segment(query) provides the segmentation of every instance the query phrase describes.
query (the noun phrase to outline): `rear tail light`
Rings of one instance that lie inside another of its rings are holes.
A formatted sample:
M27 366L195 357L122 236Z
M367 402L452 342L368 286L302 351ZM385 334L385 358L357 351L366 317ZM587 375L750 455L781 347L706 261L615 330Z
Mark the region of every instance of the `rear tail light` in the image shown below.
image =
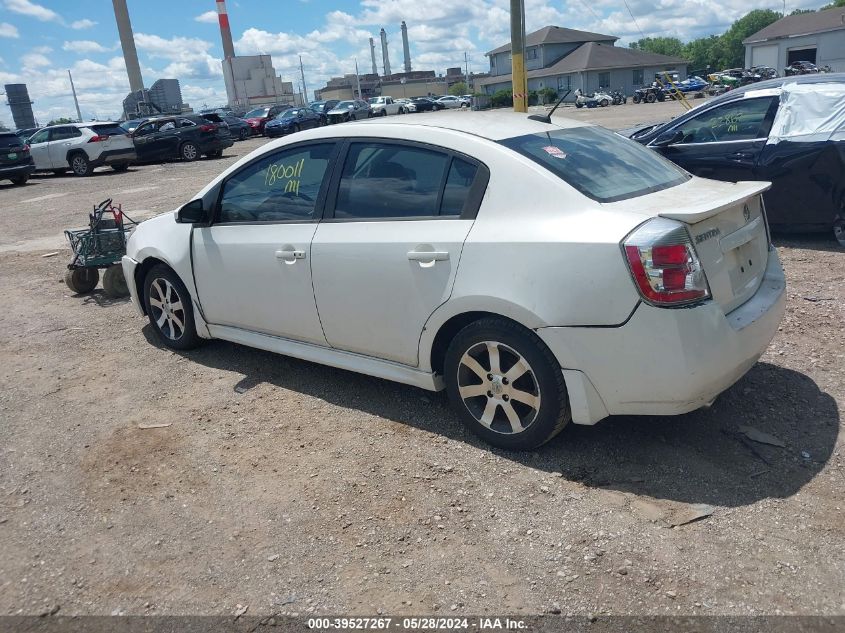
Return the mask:
M91 137L88 142L90 143L106 141L109 137L108 135L97 135L92 137Z
M204 124L199 127L200 132L213 132L216 128L216 126L212 124Z
M703 300L710 296L709 286L687 229L681 222L656 217L635 229L622 243L623 251L636 286L645 301L656 306L678 306Z
M30 146L29 144L25 144L22 149L22 153L24 153L25 154L30 152Z

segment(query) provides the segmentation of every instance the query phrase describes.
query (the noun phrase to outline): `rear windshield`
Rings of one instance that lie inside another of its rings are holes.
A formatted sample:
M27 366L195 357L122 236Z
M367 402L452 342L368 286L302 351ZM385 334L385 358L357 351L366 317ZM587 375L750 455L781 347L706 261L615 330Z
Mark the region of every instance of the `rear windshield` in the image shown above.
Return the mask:
M113 124L101 124L88 126L92 131L99 135L107 136L116 135L127 135L127 130L117 124L111 123Z
M556 130L548 133L527 135L503 140L502 144L543 166L585 195L599 202L613 202L643 195L678 185L689 179L688 174L652 150L603 128L590 126Z
M7 134L3 133L5 134L0 134L0 147L4 148L16 146L22 146L24 142L22 139L15 134Z

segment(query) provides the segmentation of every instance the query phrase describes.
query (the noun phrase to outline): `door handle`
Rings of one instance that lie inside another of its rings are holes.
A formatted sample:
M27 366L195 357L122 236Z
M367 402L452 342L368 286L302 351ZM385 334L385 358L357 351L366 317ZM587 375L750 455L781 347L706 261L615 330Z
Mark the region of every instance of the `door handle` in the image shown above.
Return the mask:
M755 155L749 152L744 152L738 151L740 152L735 152L728 155L729 158L739 160L746 160L753 159Z
M282 260L296 260L305 259L306 255L304 250L277 250L275 253L276 258Z
M449 252L443 251L411 251L406 254L410 261L424 262L441 261L445 261L449 259Z

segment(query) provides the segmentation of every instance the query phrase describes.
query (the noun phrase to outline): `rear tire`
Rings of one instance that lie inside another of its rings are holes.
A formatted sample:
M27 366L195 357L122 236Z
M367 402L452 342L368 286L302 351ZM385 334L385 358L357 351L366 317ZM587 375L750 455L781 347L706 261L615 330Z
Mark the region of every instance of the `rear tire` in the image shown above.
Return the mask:
M86 294L92 291L96 287L99 280L99 271L95 268L78 268L74 269L68 269L65 274L65 282L69 289L76 294Z
M86 155L82 153L75 153L69 159L69 165L75 176L85 177L90 176L93 172L94 168L91 164Z
M534 333L511 321L498 317L491 317L474 322L462 329L451 342L445 356L444 369L447 394L467 428L492 445L508 450L529 450L546 443L561 431L571 418L565 384L558 362L547 347Z
M607 99L603 99L602 101L601 99L600 106L602 107L606 107L610 105L610 103Z
M127 283L124 276L121 264L115 264L106 269L103 275L102 285L107 296L114 299L125 297L129 295L129 291Z
M129 163L118 163L120 164L115 164L111 166L112 169L117 172L123 172L127 171L129 167Z
M648 103L654 103L657 99L656 95L653 93L648 93L650 94L646 95L645 100Z
M249 130L244 128L240 130L239 135L239 140L243 141L249 138L250 134Z
M19 186L24 185L28 181L29 177L28 175L23 175L17 177L11 178L11 181L14 185Z
M184 142L180 148L180 156L183 160L187 162L191 162L197 160L200 156L199 148L194 143L190 142Z
M176 273L166 266L161 264L153 267L146 275L143 286L143 298L149 320L160 341L169 348L183 350L192 349L200 345L202 341L196 331L191 298L186 288Z
M833 230L835 238L842 247L845 248L845 220L839 220L834 223Z
M583 104L578 102L576 102L576 108L580 109L581 108L583 107Z

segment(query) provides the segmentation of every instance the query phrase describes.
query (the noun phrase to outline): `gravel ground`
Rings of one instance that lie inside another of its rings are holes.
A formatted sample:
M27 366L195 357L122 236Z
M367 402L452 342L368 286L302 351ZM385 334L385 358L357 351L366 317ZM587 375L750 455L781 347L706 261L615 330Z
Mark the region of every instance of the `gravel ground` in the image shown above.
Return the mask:
M441 395L221 342L184 354L162 348L126 300L110 300L101 292L74 297L61 280L69 255L60 230L84 224L86 211L103 198L114 197L131 216L146 217L181 204L234 159L263 142L258 139L238 144L218 160L135 167L125 174L97 172L93 178L38 177L22 188L0 187L0 359L0 614L220 614L230 614L247 605L249 614L289 613L420 614L540 613L603 614L845 614L845 481L840 411L845 403L845 252L826 236L776 239L789 282L787 315L770 349L748 375L705 410L674 418L610 418L593 427L571 426L536 453L513 454L491 449L463 431ZM617 128L673 115L677 103L570 112ZM748 426L781 440L781 447L750 440L740 429Z

